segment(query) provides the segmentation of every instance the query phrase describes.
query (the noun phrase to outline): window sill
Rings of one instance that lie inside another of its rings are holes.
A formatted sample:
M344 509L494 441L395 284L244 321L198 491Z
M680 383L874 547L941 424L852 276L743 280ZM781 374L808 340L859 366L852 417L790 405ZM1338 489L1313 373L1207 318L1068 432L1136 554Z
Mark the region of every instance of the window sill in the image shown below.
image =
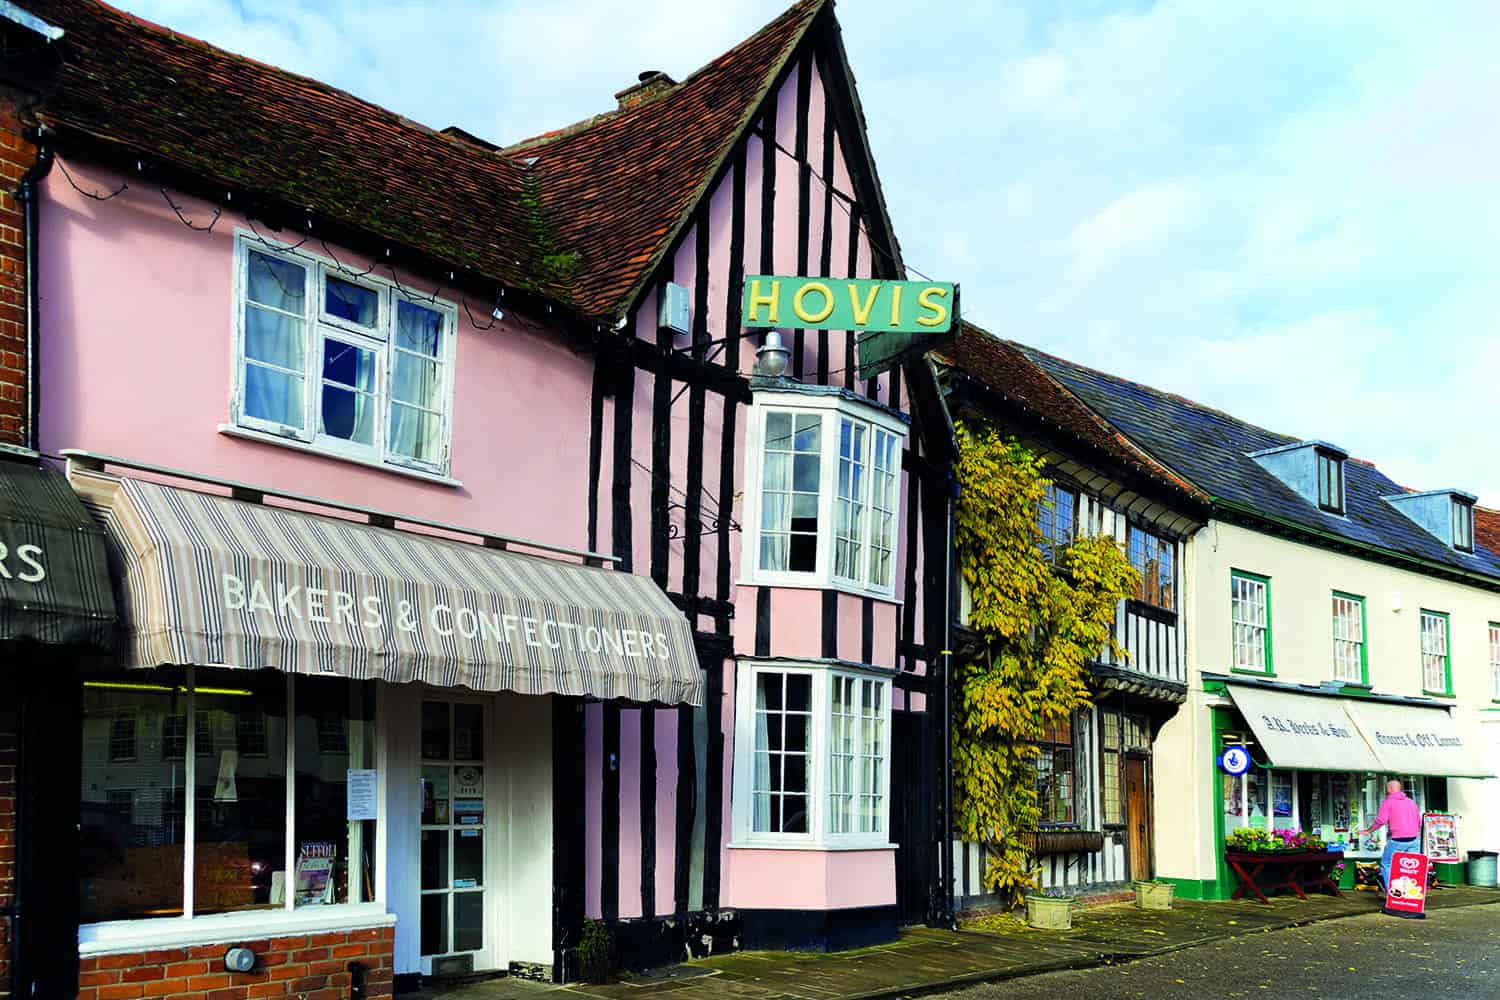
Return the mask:
M761 850L817 852L885 851L898 849L899 845L880 839L866 842L845 842L833 841L825 842L807 841L791 843L783 842L763 842L740 840L731 841L726 847L731 850Z
M837 581L817 580L760 579L744 577L736 580L736 586L825 591L833 591L899 607L905 603L903 598L895 596L894 592L882 592L863 589L850 584Z
M129 953L160 948L204 945L220 943L231 944L250 939L268 938L313 932L345 931L395 925L396 915L387 912L382 904L368 903L308 908L290 912L283 909L248 911L191 918L173 917L115 921L81 925L78 934L80 957Z
M1265 671L1233 667L1230 673L1247 676L1271 678L1277 677L1274 671Z
M220 424L217 429L219 433L227 436L281 447L325 458L357 465L446 487L459 488L463 486L462 481L442 475L374 460L339 454L296 439L285 438L278 435L229 424Z
M1451 691L1436 691L1424 689L1422 693L1428 697L1448 699L1453 699L1457 696Z

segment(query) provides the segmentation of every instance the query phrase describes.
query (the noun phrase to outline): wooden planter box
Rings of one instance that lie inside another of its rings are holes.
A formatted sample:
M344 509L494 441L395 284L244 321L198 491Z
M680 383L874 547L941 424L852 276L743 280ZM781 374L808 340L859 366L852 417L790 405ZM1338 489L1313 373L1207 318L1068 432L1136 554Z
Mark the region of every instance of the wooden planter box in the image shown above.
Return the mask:
M1133 885L1136 898L1135 902L1138 908L1150 910L1170 910L1176 886L1172 883L1167 883L1144 881L1135 881Z
M1099 831L1071 830L1041 830L1026 836L1027 845L1033 854L1040 855L1097 851L1102 849L1105 835Z
M1071 930L1072 897L1053 897L1035 895L1026 897L1027 921L1029 926L1040 929L1061 930Z

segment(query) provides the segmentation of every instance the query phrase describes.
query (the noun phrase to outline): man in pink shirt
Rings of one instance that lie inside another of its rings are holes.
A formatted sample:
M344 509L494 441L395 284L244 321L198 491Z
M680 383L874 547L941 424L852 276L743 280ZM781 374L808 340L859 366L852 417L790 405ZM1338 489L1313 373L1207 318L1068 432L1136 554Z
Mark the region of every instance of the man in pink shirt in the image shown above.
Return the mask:
M1398 852L1418 853L1421 828L1421 814L1415 802L1406 796L1400 780L1390 780L1386 786L1386 796L1373 822L1363 830L1355 831L1358 836L1366 835L1383 826L1388 826L1388 833L1381 863L1381 881L1383 890L1388 888L1393 855Z

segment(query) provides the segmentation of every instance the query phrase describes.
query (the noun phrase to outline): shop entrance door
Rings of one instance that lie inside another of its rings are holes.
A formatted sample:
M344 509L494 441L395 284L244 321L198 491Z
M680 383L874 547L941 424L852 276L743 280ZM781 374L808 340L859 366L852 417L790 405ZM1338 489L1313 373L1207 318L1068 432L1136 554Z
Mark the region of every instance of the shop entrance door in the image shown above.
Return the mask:
M487 705L479 701L423 700L421 708L421 899L420 944L422 972L435 976L461 974L474 970L476 958L487 946L485 871L487 838L485 754L487 730Z
M1145 758L1137 756L1127 756L1125 763L1127 850L1131 879L1136 880L1148 880L1152 877L1151 852L1152 829L1148 793L1148 763Z

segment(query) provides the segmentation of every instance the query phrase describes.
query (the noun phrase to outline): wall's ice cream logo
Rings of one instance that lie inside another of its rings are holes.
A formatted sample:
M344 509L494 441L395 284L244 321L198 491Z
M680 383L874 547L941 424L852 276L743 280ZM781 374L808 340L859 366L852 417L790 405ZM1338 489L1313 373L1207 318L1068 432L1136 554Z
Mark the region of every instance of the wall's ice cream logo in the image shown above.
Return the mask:
M1396 915L1419 918L1424 916L1425 899L1430 862L1426 855L1410 852L1398 852L1393 857L1385 907L1386 912Z

